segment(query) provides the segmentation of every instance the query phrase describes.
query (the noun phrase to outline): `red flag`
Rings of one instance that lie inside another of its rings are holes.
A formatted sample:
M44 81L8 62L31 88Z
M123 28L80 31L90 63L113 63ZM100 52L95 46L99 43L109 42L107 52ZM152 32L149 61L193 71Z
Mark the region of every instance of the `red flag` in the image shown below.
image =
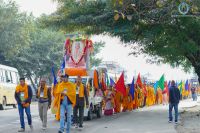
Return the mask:
M142 90L143 86L141 79L140 74L139 72L136 83Z
M106 91L106 87L107 89L103 76L102 78L101 85L103 86L101 86L103 91Z
M147 94L146 83L144 83L142 90L144 95L147 96Z
M115 86L116 90L117 90L123 94L125 97L126 93L126 88L124 82L124 73L122 73L120 77Z

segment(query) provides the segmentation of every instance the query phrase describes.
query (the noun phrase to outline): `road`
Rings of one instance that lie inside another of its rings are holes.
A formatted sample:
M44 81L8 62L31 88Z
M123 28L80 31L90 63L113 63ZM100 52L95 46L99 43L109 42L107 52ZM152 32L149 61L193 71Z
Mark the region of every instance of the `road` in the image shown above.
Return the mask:
M168 111L168 106L158 105L157 106L147 107L137 110L135 110L131 112L127 112L114 115L110 117L103 116L102 118L98 119L97 118L91 121L85 121L84 124L84 129L81 131L73 129L72 128L72 133L77 133L81 132L82 133L176 133L176 131L174 127L174 123L169 124L168 121L168 116L167 109ZM0 111L0 133L16 133L20 126L19 121L18 110L16 109L9 108L9 109L2 111ZM31 114L32 112L34 130L33 133L56 133L59 127L59 123L58 122L54 120L54 115L51 114L49 110L48 115L48 128L46 131L42 131L41 128L41 123L38 116L38 110L36 102L35 104L31 105ZM187 106L191 106L192 104L190 102L186 103L183 102L182 105ZM31 132L28 126L26 129L27 133ZM27 125L27 121L25 117L26 125Z

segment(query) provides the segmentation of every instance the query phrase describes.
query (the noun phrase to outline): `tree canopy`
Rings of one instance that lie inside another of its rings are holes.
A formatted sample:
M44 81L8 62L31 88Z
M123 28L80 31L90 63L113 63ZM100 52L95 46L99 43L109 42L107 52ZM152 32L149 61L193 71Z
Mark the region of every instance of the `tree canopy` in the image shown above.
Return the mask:
M168 63L175 67L178 66L183 66L188 71L192 65L196 73L200 78L200 46L199 39L200 20L198 16L199 13L200 1L196 0L191 1L189 0L184 0L190 9L184 14L179 11L180 7L184 11L188 9L185 5L181 5L182 0L178 1L170 0L151 0L153 1L145 0L108 0L84 1L78 2L74 0L59 0L59 7L57 11L51 15L40 20L47 26L53 26L65 32L70 32L82 30L89 34L108 34L112 36L116 36L131 46L132 50L132 54L136 55L142 53L149 55L151 57L149 61L159 63Z
M19 70L19 74L26 77L31 80L32 83L36 83L40 77L47 77L51 80L51 68L53 64L55 68L59 69L63 56L64 51L63 48L66 37L64 33L60 31L56 31L51 28L43 28L42 23L32 16L24 13L20 13L16 4L13 2L6 3L0 0L0 64L8 65L15 67ZM103 46L103 42L94 42L94 52L91 58L91 66L97 66L102 60L95 56L98 54Z

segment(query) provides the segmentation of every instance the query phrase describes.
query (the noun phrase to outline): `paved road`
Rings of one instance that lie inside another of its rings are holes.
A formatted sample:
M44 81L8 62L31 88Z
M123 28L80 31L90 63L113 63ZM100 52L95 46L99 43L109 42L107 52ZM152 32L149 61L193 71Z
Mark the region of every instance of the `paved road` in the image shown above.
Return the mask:
M81 131L73 129L72 128L72 133L127 133L176 133L174 126L174 123L169 124L167 121L168 120L168 116L167 109L168 111L168 106L159 105L157 106L148 107L137 110L131 111L133 112L128 112L122 113L108 117L103 116L101 119L97 119L97 118L91 121L86 121L84 124L84 129ZM7 110L1 111L0 112L0 133L16 133L20 126L19 121L18 110L16 109L8 108ZM41 123L38 116L38 110L37 105L36 103L31 105L31 109L32 113L34 130L32 133L45 133L41 129ZM54 120L54 115L51 115L51 114L49 110L48 117L48 128L45 132L48 133L56 133L59 127L59 123L58 122ZM192 100L181 101L180 107L183 109L183 107L189 107L197 105L195 104L197 103L190 101ZM31 132L27 126L26 131L27 132ZM27 125L27 121L25 120L26 121L26 125Z

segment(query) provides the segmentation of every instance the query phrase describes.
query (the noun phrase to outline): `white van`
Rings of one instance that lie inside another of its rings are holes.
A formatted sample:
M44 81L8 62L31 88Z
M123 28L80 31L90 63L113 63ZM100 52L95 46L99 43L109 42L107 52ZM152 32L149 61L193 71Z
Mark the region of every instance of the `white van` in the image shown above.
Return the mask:
M14 95L16 86L17 86L19 79L18 70L15 68L3 65L0 64L0 110L4 110L6 106L10 106L10 105L14 107L15 109L16 107L16 103Z

